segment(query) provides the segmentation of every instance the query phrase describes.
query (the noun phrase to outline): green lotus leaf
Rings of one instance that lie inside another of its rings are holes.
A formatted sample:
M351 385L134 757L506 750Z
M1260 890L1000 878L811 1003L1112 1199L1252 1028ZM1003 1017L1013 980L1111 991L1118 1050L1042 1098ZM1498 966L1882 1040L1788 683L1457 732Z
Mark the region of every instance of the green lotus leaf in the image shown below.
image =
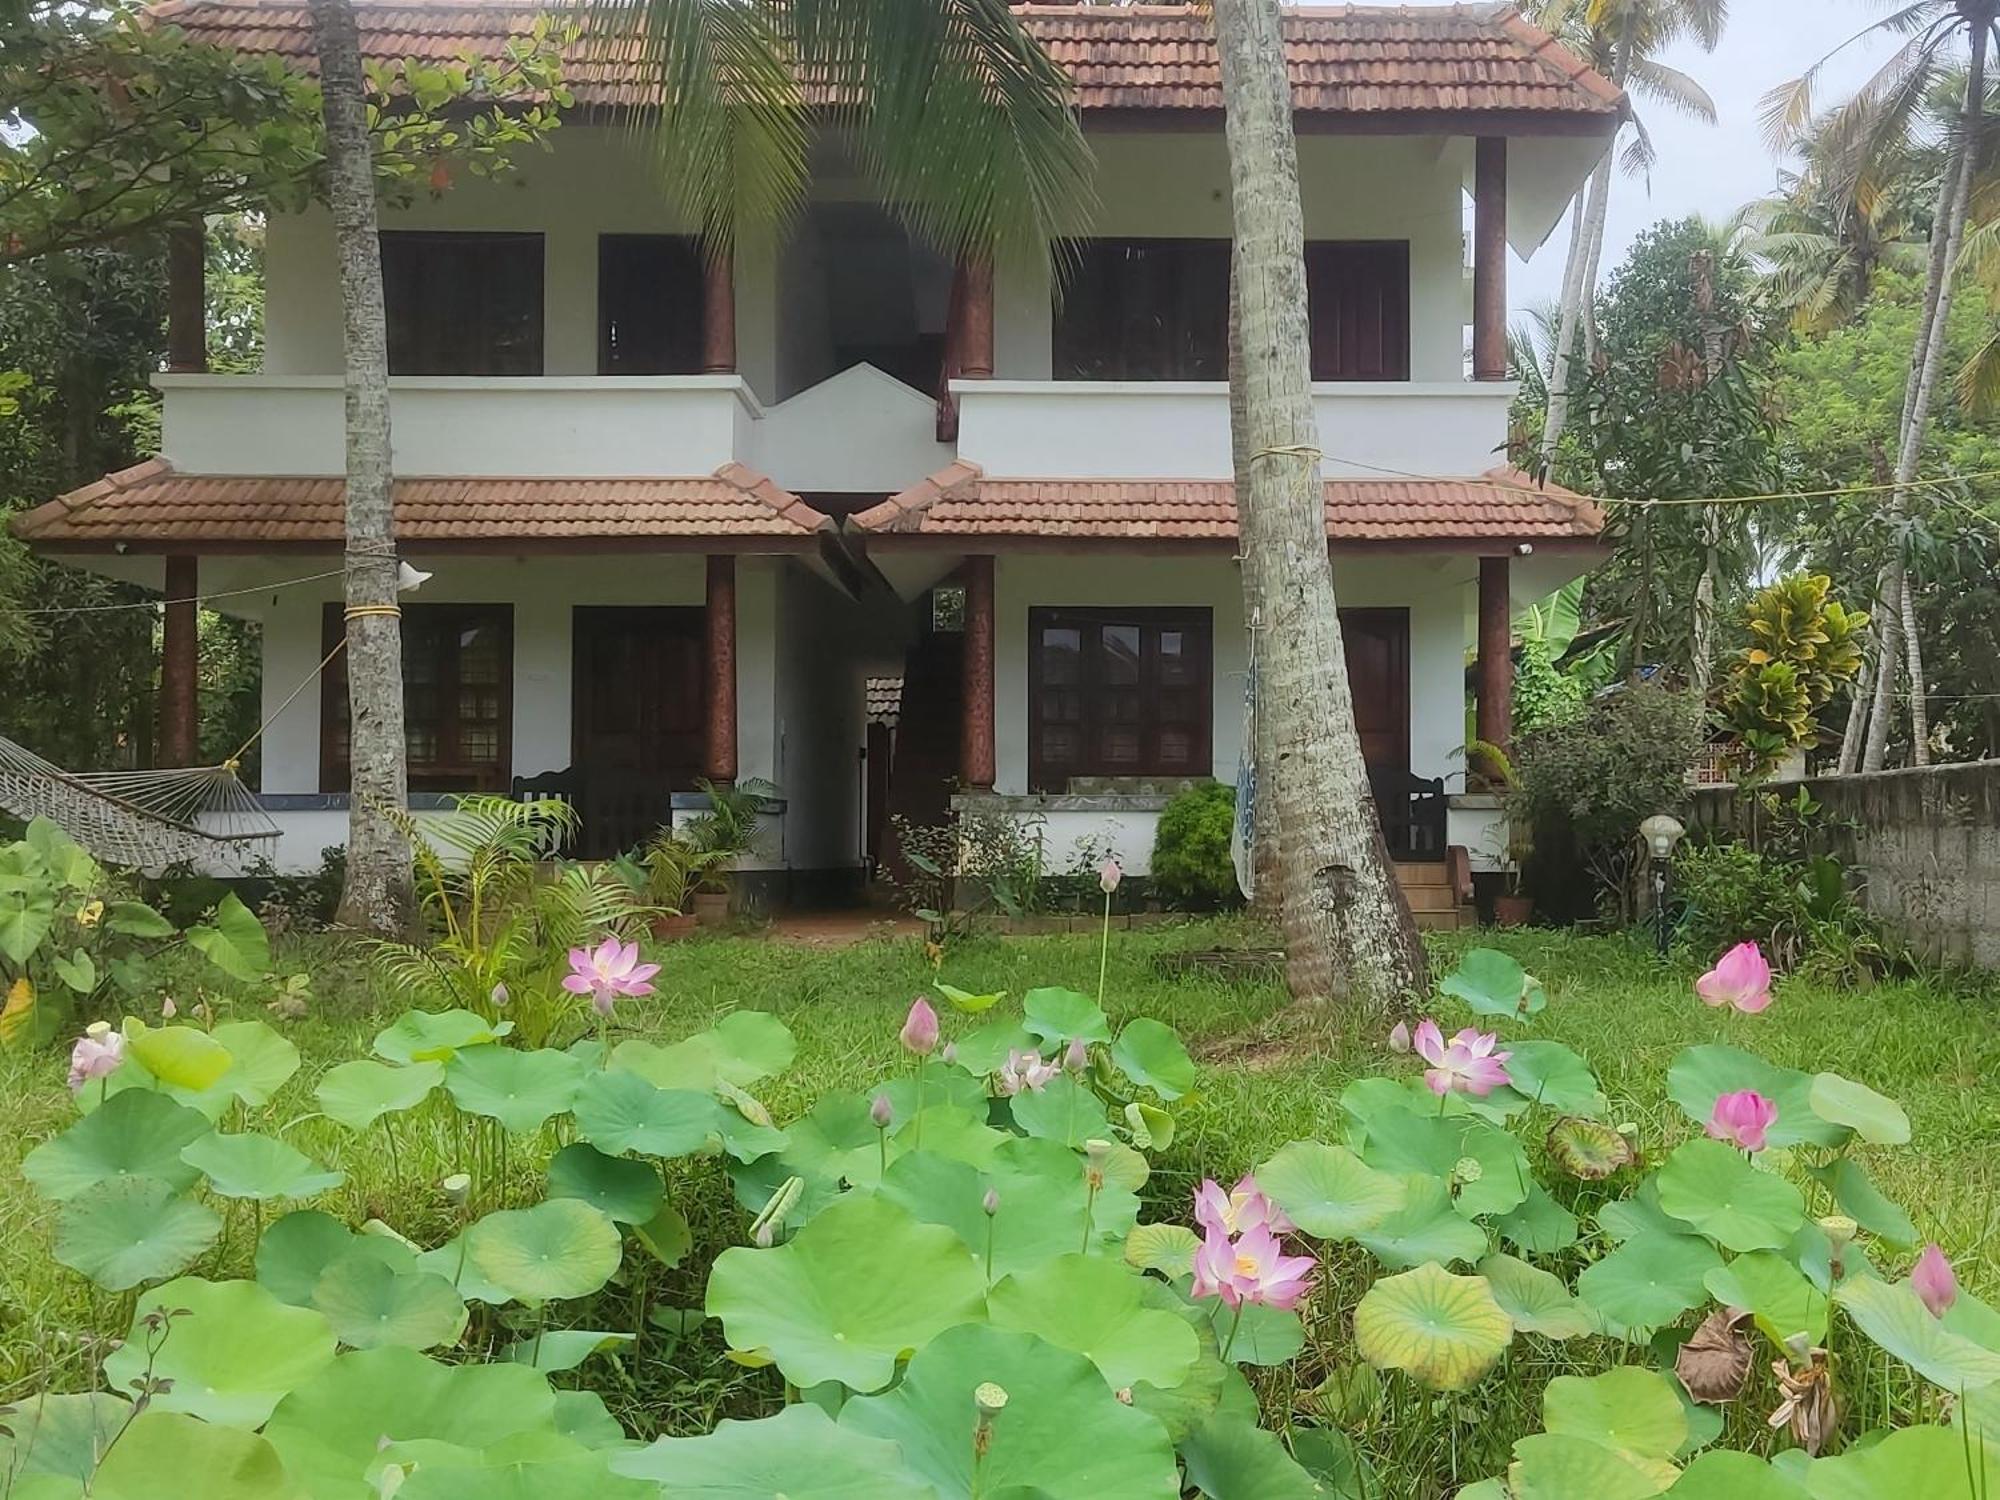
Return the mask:
M460 1109L468 1113L497 1120L509 1133L524 1134L538 1129L552 1117L567 1112L576 1100L586 1071L583 1063L571 1054L554 1049L523 1051L512 1047L490 1046L467 1049L452 1056L445 1065L445 1085Z
M1180 1493L1178 1470L1166 1432L1155 1419L1118 1401L1088 1360L1027 1334L973 1324L950 1328L919 1349L895 1390L850 1401L839 1416L842 1429L899 1444L906 1468L930 1482L943 1500L1037 1492L1048 1500L1176 1500ZM969 1434L977 1390L991 1384L1006 1393L1006 1404L992 1419L990 1448L978 1461Z
M1189 1482L1211 1500L1321 1500L1331 1492L1289 1454L1276 1435L1260 1428L1256 1422L1231 1413L1215 1412L1180 1445Z
M1781 1068L1751 1053L1726 1044L1704 1044L1685 1049L1669 1068L1667 1083L1670 1096L1697 1125L1707 1126L1717 1098L1725 1093L1753 1090L1776 1104L1779 1115L1766 1134L1770 1147L1810 1144L1836 1146L1848 1139L1848 1130L1817 1115L1811 1105L1812 1076L1795 1069Z
M1418 1076L1398 1078L1370 1074L1350 1082L1339 1095L1341 1111L1365 1129L1373 1129L1381 1116L1407 1113L1430 1117L1463 1117L1473 1115L1494 1122L1502 1122L1511 1114L1528 1108L1528 1101L1506 1089L1498 1089L1484 1102L1465 1094L1449 1094L1441 1098L1431 1093ZM1366 1135L1349 1131L1348 1142L1358 1148Z
M211 1088L228 1072L232 1061L226 1047L203 1030L185 1025L151 1027L134 1017L125 1022L126 1055L165 1086L197 1092Z
M1140 1151L1164 1151L1171 1148L1176 1128L1174 1117L1165 1109L1139 1099L1126 1104L1123 1115L1132 1145Z
M1018 1021L1001 1018L960 1036L953 1043L959 1068L980 1077L997 1072L1006 1062L1011 1051L1043 1050L1046 1044Z
M1718 1303L1751 1312L1759 1329L1779 1347L1802 1333L1810 1346L1824 1343L1828 1331L1831 1301L1780 1253L1755 1250L1706 1273L1703 1284Z
M1443 1264L1476 1262L1492 1248L1485 1232L1454 1209L1448 1186L1443 1179L1429 1175L1405 1178L1405 1203L1372 1228L1353 1237L1386 1267L1393 1270L1413 1267L1434 1261Z
M125 1398L107 1393L59 1394L41 1392L21 1400L4 1421L10 1435L0 1436L0 1473L15 1476L18 1495L32 1495L28 1482L36 1476L59 1476L80 1486L93 1478L99 1456L132 1417L132 1404Z
M1218 1300L1205 1300L1195 1305L1207 1310L1218 1351L1225 1351L1228 1364L1265 1368L1286 1365L1302 1351L1305 1341L1302 1319L1296 1311L1286 1311L1261 1304L1244 1304L1240 1317Z
M1809 1090L1809 1103L1814 1113L1832 1124L1849 1128L1864 1141L1874 1145L1897 1146L1907 1144L1911 1138L1911 1125L1906 1113L1900 1104L1868 1087L1831 1072L1822 1072L1813 1077Z
M118 1291L177 1275L218 1238L223 1221L203 1204L177 1194L168 1184L148 1179L109 1181L65 1203L58 1221L53 1256L58 1262L82 1273L107 1290Z
M1628 1197L1600 1205L1596 1217L1599 1229L1611 1239L1621 1244L1642 1236L1688 1236L1694 1233L1690 1225L1665 1213L1660 1207L1656 1177L1647 1177Z
M1679 1475L1671 1462L1621 1451L1592 1440L1565 1434L1540 1433L1521 1439L1514 1446L1514 1459L1508 1470L1513 1500L1645 1500L1666 1492Z
M1474 1384L1496 1363L1511 1341L1514 1327L1483 1277L1454 1275L1434 1263L1376 1281L1357 1304L1354 1314L1356 1346L1362 1357L1379 1369L1401 1369L1434 1390L1460 1390Z
M252 1132L229 1134L214 1132L199 1138L182 1149L182 1160L205 1174L213 1191L225 1198L263 1200L312 1197L342 1184L346 1179L343 1172L321 1169L300 1152L276 1138Z
M431 1060L398 1067L369 1059L357 1059L333 1067L319 1080L315 1095L324 1114L351 1130L364 1131L383 1115L409 1110L422 1102L444 1078L444 1065Z
M292 1042L260 1019L219 1024L211 1035L229 1053L230 1066L214 1086L250 1107L262 1107L298 1071L300 1060L298 1049Z
M550 1161L548 1172L549 1196L584 1201L619 1223L642 1224L654 1218L663 1203L664 1189L658 1170L649 1163L605 1154L587 1143L577 1142L560 1149Z
M1971 1439L1958 1427L1923 1426L1892 1432L1874 1444L1858 1445L1837 1457L1816 1460L1806 1469L1806 1487L1814 1500L1984 1500L2000 1491L2000 1447Z
M305 1500L305 1492L287 1472L272 1444L254 1433L198 1420L157 1405L134 1420L105 1457L90 1492L94 1500L183 1500L197 1492L203 1500Z
M1256 1183L1305 1233L1326 1240L1346 1239L1376 1227L1406 1202L1407 1190L1404 1179L1372 1168L1344 1147L1308 1140L1289 1143L1255 1170Z
M1311 1428L1294 1426L1287 1437L1294 1459L1320 1484L1317 1493L1326 1500L1379 1500L1383 1493L1381 1482L1352 1438L1345 1433L1328 1427ZM1371 1382L1377 1379L1369 1366L1357 1366ZM1470 1492L1460 1491L1460 1500Z
M1174 1314L1148 1307L1142 1299L1142 1283L1121 1264L1108 1259L1069 1254L999 1280L987 1294L988 1317L994 1326L1035 1334L1048 1342L1084 1355L1096 1365L1114 1392L1144 1381L1164 1390L1185 1380L1201 1349L1195 1330Z
M1172 1101L1193 1090L1197 1077L1195 1065L1176 1031L1165 1024L1148 1017L1137 1017L1125 1024L1111 1050L1111 1059L1133 1083L1152 1088L1161 1098Z
M467 1231L467 1249L480 1274L514 1298L532 1303L587 1296L598 1291L619 1267L622 1241L616 1224L593 1206L570 1199L551 1199L527 1209L500 1211L487 1215Z
M1507 1254L1491 1254L1478 1264L1478 1273L1486 1278L1494 1298L1517 1331L1562 1340L1598 1331L1596 1321L1558 1277Z
M1629 1141L1612 1127L1599 1121L1570 1115L1558 1121L1548 1133L1546 1144L1549 1155L1571 1176L1583 1181L1601 1181L1634 1162L1635 1154Z
M573 1099L577 1134L609 1154L639 1153L659 1157L678 1157L702 1150L720 1131L720 1106L712 1094L659 1088L635 1074L616 1070L588 1072Z
M803 1387L834 1379L860 1392L878 1389L893 1377L898 1360L909 1350L921 1348L944 1328L982 1315L986 1283L978 1258L950 1228L918 1222L908 1211L878 1196L858 1194L840 1198L807 1223L791 1242L764 1250L732 1247L716 1258L708 1283L706 1311L722 1321L732 1349L770 1354L793 1384Z
M2000 1352L1954 1331L1931 1314L1907 1283L1892 1284L1870 1278L1842 1281L1833 1297L1858 1327L1889 1354L1911 1366L1919 1375L1950 1392L1963 1393L1992 1385L2000 1379Z
M950 1227L984 1267L990 1236L994 1277L1027 1271L1082 1247L1087 1213L1094 1242L1116 1240L1133 1226L1139 1205L1133 1193L1107 1184L1092 1204L1079 1159L1060 1143L1033 1138L1008 1138L983 1171L927 1150L896 1157L879 1189L880 1195L904 1208L919 1221ZM989 1188L998 1198L998 1212L989 1218L982 1203Z
M1839 1255L1839 1274L1834 1274L1835 1251L1830 1238L1816 1221L1802 1227L1784 1253L1819 1291L1830 1294L1838 1281L1848 1278L1881 1278L1881 1273L1859 1242L1848 1243Z
M1028 990L1023 998L1023 1026L1044 1043L1059 1047L1075 1038L1091 1043L1109 1043L1113 1039L1108 1020L1102 1009L1087 995L1061 987L1044 987Z
M495 1042L513 1031L512 1021L489 1023L471 1010L457 1009L435 1012L411 1010L374 1037L373 1052L389 1062L405 1065L420 1061L446 1062L459 1051Z
M922 1093L926 1114L927 1134L933 1113L948 1109L962 1112L984 1121L988 1104L984 1082L958 1068L935 1065L926 1067L922 1075ZM914 1119L919 1091L918 1074L906 1073L869 1091L865 1101L871 1106L876 1097L886 1097L891 1107L891 1134L897 1133Z
M1073 1149L1081 1149L1090 1139L1110 1139L1112 1134L1102 1099L1090 1088L1065 1071L1048 1081L1040 1090L1025 1089L1009 1101L1013 1123L1030 1136L1057 1141Z
M1463 1116L1418 1115L1412 1112L1387 1110L1373 1117L1361 1153L1362 1161L1383 1172L1458 1182L1452 1199L1457 1212L1466 1217L1506 1213L1524 1201L1533 1178L1524 1149L1515 1137L1484 1120ZM1476 1165L1476 1172L1468 1178L1459 1165L1468 1161Z
M513 1362L525 1364L544 1373L558 1373L574 1369L594 1354L628 1346L635 1342L633 1334L611 1331L567 1329L549 1331L525 1337L505 1349L503 1357Z
M1602 1114L1607 1106L1597 1080L1584 1059L1567 1046L1551 1041L1530 1039L1509 1042L1510 1056L1506 1064L1512 1090L1533 1104L1572 1115L1594 1117Z
M1841 1212L1855 1220L1860 1227L1896 1246L1910 1248L1920 1242L1920 1235L1908 1214L1878 1189L1861 1163L1844 1155L1823 1166L1807 1167L1808 1173L1831 1191Z
M1733 1148L1718 1140L1696 1139L1679 1146L1656 1175L1660 1207L1665 1213L1690 1225L1729 1250L1783 1249L1806 1220L1803 1197L1795 1186L1775 1173L1761 1170Z
M1683 1405L1668 1376L1642 1366L1621 1366L1591 1377L1559 1376L1551 1380L1543 1393L1543 1425L1546 1432L1588 1439L1642 1457L1667 1460L1683 1449L1689 1434Z
M397 1500L659 1500L659 1487L646 1481L619 1477L610 1470L608 1454L584 1453L572 1456L515 1462L489 1462L480 1466L447 1466L419 1463L396 1492Z
M796 1053L796 1039L778 1018L760 1011L744 1010L730 1013L714 1027L669 1046L633 1041L622 1043L612 1052L612 1068L638 1074L662 1089L713 1092L721 1081L746 1089L788 1068Z
M1688 1234L1641 1235L1629 1240L1582 1272L1576 1281L1579 1298L1608 1326L1606 1330L1632 1339L1669 1324L1706 1300L1705 1275L1721 1264L1721 1257L1706 1240Z
M22 1174L44 1195L61 1203L103 1183L147 1178L174 1190L190 1186L200 1177L200 1171L182 1160L182 1149L212 1130L209 1121L197 1111L149 1089L127 1089L113 1095L58 1136L34 1148L22 1162Z
M596 1392L587 1390L563 1390L556 1392L555 1428L562 1435L587 1448L595 1450L626 1450L632 1442Z
M940 981L933 987L955 1009L966 1014L980 1014L992 1008L1006 997L1007 991L999 991L977 994L962 990Z
M1186 1226L1168 1223L1136 1225L1126 1236L1123 1254L1125 1262L1136 1269L1156 1271L1174 1281L1191 1278L1193 1257L1201 1242L1199 1236Z
M217 1424L250 1428L261 1426L285 1394L311 1378L334 1358L335 1341L326 1319L317 1312L285 1305L259 1284L249 1281L210 1282L189 1276L163 1285L140 1298L128 1340L105 1359L107 1381L124 1389L147 1372L149 1335L143 1320L161 1308L175 1312L162 1336L153 1336L152 1375L172 1380L172 1387L153 1396L153 1408L193 1415Z
M456 1343L465 1330L468 1313L464 1302L444 1276L414 1268L398 1269L372 1253L351 1250L334 1261L320 1277L313 1291L313 1306L327 1319L340 1343L359 1350L393 1346L421 1349Z
M882 1131L870 1120L869 1101L852 1093L830 1092L821 1096L807 1115L788 1126L788 1142L779 1159L784 1169L780 1176L796 1174L809 1179L833 1183L848 1182L872 1186L879 1179L885 1142Z
M1728 1450L1718 1450L1698 1455L1667 1493L1679 1500L1809 1500L1808 1491L1776 1471L1770 1464L1755 1455Z
M1143 1383L1131 1389L1132 1405L1157 1419L1177 1445L1218 1410L1226 1389L1243 1386L1243 1378L1234 1365L1225 1365L1220 1357L1220 1345L1212 1320L1215 1304L1209 1301L1195 1302L1175 1286L1153 1278L1141 1278L1141 1296L1148 1306L1181 1317L1196 1333L1201 1352L1182 1383L1164 1391Z
M1531 1184L1529 1196L1515 1209L1494 1219L1493 1224L1502 1237L1521 1251L1532 1254L1553 1254L1572 1247L1579 1237L1579 1225L1575 1216L1553 1199L1539 1183Z
M1441 993L1463 999L1476 1014L1517 1018L1539 1013L1547 1004L1545 989L1512 956L1495 949L1481 947L1466 951L1455 970L1437 984Z
M679 1265L693 1247L692 1233L686 1217L672 1206L663 1202L648 1220L633 1226L634 1237L663 1266L670 1269Z
M697 1438L661 1438L643 1449L613 1455L609 1463L616 1473L652 1481L674 1500L767 1500L780 1495L790 1500L937 1500L934 1487L908 1472L896 1445L836 1425L819 1407L801 1402L761 1421L721 1421L713 1432Z
M440 1245L419 1253L416 1258L417 1267L443 1277L463 1299L498 1306L514 1300L514 1293L482 1274L470 1251L470 1229Z
M318 1210L299 1210L279 1217L263 1232L255 1257L256 1280L281 1301L296 1307L312 1306L314 1289L327 1268L352 1252L372 1257L395 1270L415 1271L418 1257L401 1241L378 1235L357 1235L342 1222Z

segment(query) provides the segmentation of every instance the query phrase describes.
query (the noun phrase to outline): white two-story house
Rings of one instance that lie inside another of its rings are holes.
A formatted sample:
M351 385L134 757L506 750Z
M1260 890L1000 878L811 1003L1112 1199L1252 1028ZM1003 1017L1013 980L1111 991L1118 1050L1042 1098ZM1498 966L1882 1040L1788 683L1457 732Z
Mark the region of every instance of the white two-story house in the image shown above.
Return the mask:
M881 849L887 813L939 819L952 801L1044 820L1052 860L1094 833L1142 872L1164 795L1191 778L1237 775L1250 655L1236 559L1224 361L1230 207L1211 20L1196 7L1031 6L1020 14L1074 79L1102 207L1075 231L1072 274L965 272L910 238L829 140L819 152L809 207L783 237L743 240L728 263L707 263L609 108L618 83L599 69L576 77L577 115L508 181L472 183L383 219L400 548L433 579L403 607L410 776L416 796L543 786L578 802L585 856L626 847L693 798L696 779L769 779L783 794L760 859L797 898L853 879ZM1589 502L1505 470L1507 257L1539 248L1625 115L1620 93L1507 6L1296 9L1289 16L1328 531L1361 730L1391 843L1403 859L1497 858L1488 812L1462 796L1473 701L1483 738L1506 739L1510 615L1591 563L1603 518ZM345 832L345 691L337 660L301 694L340 631L337 577L340 548L343 448L339 290L330 218L319 210L269 220L265 361L256 375L205 374L201 329L176 326L160 456L18 518L17 533L44 552L259 620L264 651L262 799L282 827L278 864L308 866ZM364 50L384 58L494 50L538 13L534 4L360 0ZM156 17L206 39L311 63L310 17L293 0L169 0ZM167 610L166 746L192 748L192 611ZM895 699L896 733L871 733L866 682ZM181 254L177 305L199 307L199 255Z

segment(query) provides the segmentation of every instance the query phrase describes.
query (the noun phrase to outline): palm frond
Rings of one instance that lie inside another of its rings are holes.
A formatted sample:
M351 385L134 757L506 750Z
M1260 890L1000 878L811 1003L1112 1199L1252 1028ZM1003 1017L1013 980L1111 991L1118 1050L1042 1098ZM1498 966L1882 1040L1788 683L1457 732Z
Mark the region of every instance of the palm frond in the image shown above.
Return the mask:
M1628 77L1631 84L1648 97L1705 123L1714 124L1718 117L1716 106L1708 92L1690 75L1650 57L1635 57L1630 64Z
M1941 9L1952 10L1948 0L1913 0L1896 11L1860 29L1818 59L1798 77L1769 90L1759 103L1760 133L1773 154L1783 154L1801 137L1815 119L1814 92L1819 75L1833 58L1862 39L1881 32L1905 35L1934 23ZM1910 49L1901 48L1890 63L1890 67Z
M1621 167L1627 174L1649 178L1651 170L1657 163L1657 151L1651 136L1641 119L1635 115L1631 119L1634 135L1621 154Z
M1958 398L1967 411L1975 415L1990 415L2000 407L2000 329L1995 329L1986 337L1961 368L1956 379Z

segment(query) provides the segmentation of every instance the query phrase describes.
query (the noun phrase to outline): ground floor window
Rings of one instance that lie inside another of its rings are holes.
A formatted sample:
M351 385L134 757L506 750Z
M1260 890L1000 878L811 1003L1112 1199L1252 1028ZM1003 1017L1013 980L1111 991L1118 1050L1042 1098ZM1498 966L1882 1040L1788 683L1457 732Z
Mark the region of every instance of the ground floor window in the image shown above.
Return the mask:
M1029 612L1030 780L1033 791L1062 791L1073 777L1189 777L1211 773L1211 611L1204 609L1037 608Z
M406 746L410 789L429 791L506 791L510 783L513 657L512 608L507 605L404 605L401 618ZM345 792L350 784L350 722L345 652L334 658L322 676L321 790ZM323 649L330 653L344 630L342 605L329 603L323 617Z

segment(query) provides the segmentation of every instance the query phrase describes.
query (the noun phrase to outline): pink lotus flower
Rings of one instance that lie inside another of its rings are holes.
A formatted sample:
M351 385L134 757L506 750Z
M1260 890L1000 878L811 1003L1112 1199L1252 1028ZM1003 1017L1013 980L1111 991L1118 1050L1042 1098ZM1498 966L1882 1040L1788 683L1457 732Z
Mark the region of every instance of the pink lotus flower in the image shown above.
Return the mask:
M1406 1021L1398 1021L1391 1031L1387 1043L1390 1052L1398 1054L1406 1054L1412 1049L1412 1036L1410 1027Z
M90 1082L105 1077L119 1067L124 1057L125 1037L100 1020L88 1026L84 1035L78 1038L72 1050L67 1083L74 1094Z
M1107 896L1115 892L1122 878L1122 868L1115 858L1107 858L1099 868L1098 873L1100 888Z
M1041 1091L1061 1070L1053 1061L1044 1061L1038 1051L1024 1051L1016 1049L1010 1051L1007 1061L998 1074L998 1081L1002 1094L1012 1097L1026 1091Z
M1411 1036L1414 1051L1431 1065L1424 1073L1424 1082L1439 1097L1451 1092L1467 1093L1483 1098L1496 1089L1512 1082L1504 1064L1511 1056L1511 1051L1497 1049L1497 1033L1482 1033L1468 1027L1455 1034L1447 1044L1434 1020L1424 1019Z
M1936 1243L1926 1245L1910 1275L1911 1288L1934 1318L1942 1319L1958 1298L1958 1284L1952 1265Z
M1219 1229L1232 1236L1246 1233L1255 1228L1267 1228L1278 1234L1294 1232L1296 1226L1260 1189L1251 1174L1246 1174L1226 1193L1214 1179L1205 1179L1195 1194L1194 1218L1204 1231Z
M1765 1149L1767 1132L1779 1117L1776 1104L1752 1089L1719 1095L1705 1129L1709 1137L1727 1142L1747 1152L1756 1152Z
M593 1007L601 1017L610 1018L617 999L651 995L654 990L651 980L659 971L661 965L640 963L637 943L624 944L613 934L594 950L573 948L568 955L571 971L561 982L564 989L573 994L589 996Z
M1713 968L1696 981L1696 993L1710 1007L1729 1005L1746 1014L1755 1014L1767 1008L1771 1002L1771 969L1756 942L1743 942L1726 952Z
M900 1033L902 1047L919 1057L927 1057L936 1049L939 1039L939 1019L935 1010L924 996L918 996L913 1000Z
M1245 1304L1267 1305L1284 1312L1292 1309L1306 1295L1316 1263L1311 1257L1285 1257L1277 1237L1268 1226L1256 1226L1233 1241L1219 1225L1210 1227L1195 1257L1193 1295L1197 1298L1216 1297L1233 1310Z

